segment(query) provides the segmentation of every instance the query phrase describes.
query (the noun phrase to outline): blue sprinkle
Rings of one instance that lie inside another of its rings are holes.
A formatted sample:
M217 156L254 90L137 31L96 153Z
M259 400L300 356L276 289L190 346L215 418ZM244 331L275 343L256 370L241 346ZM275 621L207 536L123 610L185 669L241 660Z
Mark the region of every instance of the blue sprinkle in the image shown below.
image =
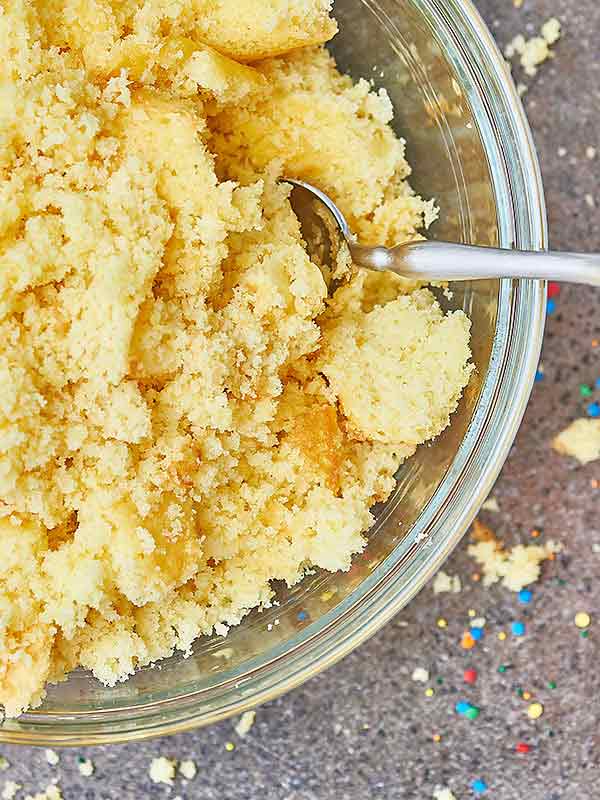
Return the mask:
M305 621L308 617L308 615L306 611L300 611L297 616L298 620L301 621Z
M532 592L527 589L522 589L518 594L518 598L521 603L526 604L530 603L532 599Z
M482 793L486 792L488 787L485 781L481 779L476 779L471 783L471 787L474 792L478 794L482 794Z
M600 389L600 378L596 380L595 385L596 389Z
M600 416L600 404L595 402L588 405L587 410L587 414L591 417L595 418Z
M525 633L525 624L522 622L516 621L511 624L512 633L516 636L523 636Z
M456 712L460 714L463 714L471 708L471 704L469 702L465 701L460 701L456 704L455 708Z
M549 315L553 314L556 308L556 304L554 300L550 298L547 302L547 314Z
M484 634L484 632L483 628L477 627L473 627L470 629L470 633L472 637L475 641L479 641L483 638Z
M535 381L538 382L542 381L544 378L544 373L543 371L538 369L536 372L535 377Z

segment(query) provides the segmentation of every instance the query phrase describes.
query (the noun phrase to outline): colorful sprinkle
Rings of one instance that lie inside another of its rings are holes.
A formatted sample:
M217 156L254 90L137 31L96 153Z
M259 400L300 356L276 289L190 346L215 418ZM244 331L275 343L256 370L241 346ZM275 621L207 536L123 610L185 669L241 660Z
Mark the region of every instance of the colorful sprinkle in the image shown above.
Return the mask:
M543 370L539 369L536 372L535 377L535 381L537 382L541 382L544 378L544 374Z
M501 664L498 668L497 672L502 673L506 672L507 668L508 668L507 665Z
M600 389L600 378L598 378L595 382L595 387L596 389Z
M226 742L225 745L225 749L229 752L233 752L231 751L235 750L235 744L232 742Z
M594 348L596 348L597 347L599 343L597 339L593 339L591 342L591 346Z
M529 753L531 750L531 746L528 744L524 742L521 742L517 743L516 748L515 748L518 753Z
M475 645L475 640L470 632L465 632L462 637L461 642L461 647L467 650L472 649Z
M479 716L480 712L479 708L466 701L460 701L455 705L455 710L461 715L466 717L471 720L475 720Z
M584 638L588 638L589 636L589 631L587 630L582 630L580 634L581 637Z
M465 670L463 674L463 678L465 682L469 684L473 684L476 682L478 675L477 671L472 668L468 668L470 669Z
M553 314L556 308L556 304L554 300L553 299L549 299L547 303L547 314L549 315Z
M481 779L477 779L471 782L471 786L472 790L477 794L481 794L486 792L488 787L485 781Z
M524 623L519 621L512 622L511 628L513 635L520 637L521 636L525 635L526 628Z
M593 418L596 418L600 416L600 404L596 402L587 405L587 415Z
M484 634L484 629L481 627L472 627L470 630L470 634L473 640L479 641L483 638Z
M308 613L305 611L303 610L298 613L297 617L299 621L305 621L308 617Z
M437 734L433 734L432 738L435 743L439 743L440 742L442 738L441 735L436 733Z
M584 398L588 398L592 396L593 394L593 389L587 384L581 384L579 388L580 395Z
M574 620L575 624L578 628L583 629L588 628L591 623L591 619L590 615L586 612L578 612L575 616Z
M470 707L470 703L466 701L460 701L456 704L455 708L456 712L460 714L464 714Z
M552 690L555 689L556 689L557 685L555 681L549 681L547 685L548 688Z
M532 599L533 595L532 591L527 589L522 589L518 594L518 598L521 603L526 604L530 603Z
M324 591L320 596L320 600L323 602L328 602L334 596L334 592L329 590L328 591Z
M543 715L544 711L543 705L539 702L535 702L530 704L527 710L527 714L530 719L535 720L539 718Z
M481 578L481 575L478 573L473 573L471 577L474 582L479 582Z
M498 638L500 641L504 641L507 637L507 634L504 632L502 631L498 633Z
M434 694L434 689L432 688L427 688L424 693L426 697L432 697Z
M532 538L537 538L541 535L541 531L538 529L532 529L531 534L530 534Z
M437 621L437 626L440 628L446 628L448 624L447 620L443 618L439 618Z
M469 618L473 618L475 617L477 612L473 609L469 609L468 612L468 614Z
M548 287L547 293L549 299L556 297L560 294L561 288L559 284L555 282L549 282Z
M530 692L528 691L523 691L521 697L522 695L523 700L527 701L531 699L532 696Z

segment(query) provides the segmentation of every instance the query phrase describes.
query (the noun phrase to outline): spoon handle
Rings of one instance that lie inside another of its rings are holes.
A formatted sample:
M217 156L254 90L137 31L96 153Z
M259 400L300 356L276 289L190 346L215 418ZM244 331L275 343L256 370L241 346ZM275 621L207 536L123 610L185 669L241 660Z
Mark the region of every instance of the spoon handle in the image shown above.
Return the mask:
M450 281L504 278L525 278L569 282L600 286L600 254L588 254L560 252L506 250L484 247L432 241L424 241L401 245L391 249L381 248L368 248L356 245L351 248L354 260L357 265L380 270L391 270L404 277L417 279Z

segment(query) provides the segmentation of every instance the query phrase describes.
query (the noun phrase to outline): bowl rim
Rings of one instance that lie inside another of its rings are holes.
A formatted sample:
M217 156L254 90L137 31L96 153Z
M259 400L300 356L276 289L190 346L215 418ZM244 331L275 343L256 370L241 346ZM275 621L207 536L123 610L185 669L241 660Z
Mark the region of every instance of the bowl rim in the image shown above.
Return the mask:
M66 711L60 714L45 712L43 708L0 726L0 742L53 747L128 742L182 732L238 714L280 696L335 663L376 632L417 594L436 572L462 538L491 489L510 450L525 411L539 361L544 326L546 293L543 281L504 281L500 285L498 317L492 362L471 425L448 472L405 540L341 603L286 644L250 661L216 686L144 704L92 712ZM446 44L445 53L461 77L488 157L498 216L500 246L544 250L547 245L547 225L542 180L532 135L519 97L501 55L485 23L470 0L410 0ZM451 533L429 538L427 556L420 564L413 558L422 540L434 527ZM497 129L498 112L491 114L486 94L492 90L504 113L501 118L511 135ZM494 438L494 460L484 445ZM410 581L407 570L415 573Z

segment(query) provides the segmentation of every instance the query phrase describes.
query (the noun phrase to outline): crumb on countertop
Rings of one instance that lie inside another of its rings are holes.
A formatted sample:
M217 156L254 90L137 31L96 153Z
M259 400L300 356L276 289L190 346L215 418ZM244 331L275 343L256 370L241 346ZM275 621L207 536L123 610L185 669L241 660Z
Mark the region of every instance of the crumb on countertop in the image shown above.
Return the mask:
M27 795L23 800L64 800L60 789L57 785L51 784L43 791L34 795Z
M433 591L435 595L448 592L455 593L461 593L462 585L459 575L450 576L441 569L436 575L433 582Z
M235 726L235 731L242 739L247 735L255 723L256 713L255 711L248 711L243 713Z
M176 773L177 762L176 761L163 756L153 759L150 766L149 775L153 783L158 784L164 784L172 786Z
M179 773L187 780L192 780L196 776L197 772L197 768L196 763L192 760L187 759L180 762L179 767Z
M22 788L21 785L11 780L5 782L2 791L0 795L1 800L13 800L16 796L19 790Z
M561 35L561 24L557 18L552 17L543 24L540 31L540 35L527 39L521 34L517 35L508 43L505 49L505 55L509 60L518 54L520 63L525 73L529 76L535 76L539 66L554 55L550 47L558 41Z
M574 421L553 439L552 446L558 453L576 458L582 465L600 459L600 419L581 418Z
M59 762L60 759L58 755L54 750L50 749L45 749L45 757L48 764L52 766L56 766Z
M78 769L80 774L85 777L90 777L93 775L95 768L93 763L90 759L86 758L80 758L78 761Z

